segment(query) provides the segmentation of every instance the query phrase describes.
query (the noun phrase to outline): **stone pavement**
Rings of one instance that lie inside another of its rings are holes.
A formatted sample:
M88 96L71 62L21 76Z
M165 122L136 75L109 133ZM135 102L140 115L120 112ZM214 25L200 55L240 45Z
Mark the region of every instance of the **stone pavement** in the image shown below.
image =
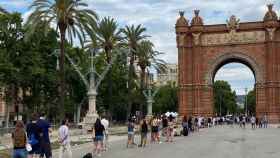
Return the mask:
M136 148L138 147L127 149L126 146L126 136L117 137L117 135L111 143L111 149L107 152L103 153L102 158L183 158L181 157L190 158L280 158L280 150L279 145L280 139L279 132L280 134L280 129L276 128L260 129L252 130L251 128L243 129L236 127L224 126L220 127L207 129L203 129L198 133L191 134L191 136L185 137L176 137L175 142L171 143L154 144L150 144L145 148ZM73 158L80 158L92 149L92 143L73 148ZM136 140L139 142L139 137L136 137Z

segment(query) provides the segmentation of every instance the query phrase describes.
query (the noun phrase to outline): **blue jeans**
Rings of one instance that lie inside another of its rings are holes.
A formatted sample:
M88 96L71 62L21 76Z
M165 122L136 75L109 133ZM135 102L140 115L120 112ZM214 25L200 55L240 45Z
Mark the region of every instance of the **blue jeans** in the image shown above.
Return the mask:
M27 153L26 149L14 149L13 156L13 158L26 158L27 157Z

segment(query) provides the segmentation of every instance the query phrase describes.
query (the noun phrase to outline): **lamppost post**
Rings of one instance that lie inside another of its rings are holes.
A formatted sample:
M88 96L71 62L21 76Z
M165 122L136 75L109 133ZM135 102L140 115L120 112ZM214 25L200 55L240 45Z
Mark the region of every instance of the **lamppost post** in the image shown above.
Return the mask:
M220 95L220 100L219 113L220 113L219 115L221 118L221 110L222 98L222 92Z
M248 88L246 86L245 91L245 113L247 117L248 113L246 112L248 112L247 101L247 94Z

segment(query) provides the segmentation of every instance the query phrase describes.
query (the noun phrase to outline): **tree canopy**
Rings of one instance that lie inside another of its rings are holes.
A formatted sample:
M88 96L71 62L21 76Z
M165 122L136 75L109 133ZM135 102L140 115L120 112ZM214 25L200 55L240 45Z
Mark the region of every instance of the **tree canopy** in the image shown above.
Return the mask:
M236 95L235 91L232 91L230 86L227 81L223 81L217 80L219 81L215 81L214 86L214 111L217 115L221 115L234 114L237 112Z

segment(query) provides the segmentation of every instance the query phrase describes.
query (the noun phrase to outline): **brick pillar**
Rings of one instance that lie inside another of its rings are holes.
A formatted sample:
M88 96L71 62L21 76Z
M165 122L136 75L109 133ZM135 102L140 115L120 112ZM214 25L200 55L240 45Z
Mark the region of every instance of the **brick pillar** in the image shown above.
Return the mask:
M267 111L266 106L266 92L265 94L266 90L265 87L263 83L257 83L255 84L256 98L256 117L260 118L264 117L263 116L266 112Z
M265 88L266 98L267 102L266 103L265 114L267 114L269 122L274 123L279 122L280 117L279 116L280 112L279 105L279 81L277 80L279 73L278 68L280 65L280 61L277 60L277 52L276 50L277 44L275 40L274 35L275 28L267 28L266 39L267 40L266 45L266 67L267 65L266 73L266 77Z

